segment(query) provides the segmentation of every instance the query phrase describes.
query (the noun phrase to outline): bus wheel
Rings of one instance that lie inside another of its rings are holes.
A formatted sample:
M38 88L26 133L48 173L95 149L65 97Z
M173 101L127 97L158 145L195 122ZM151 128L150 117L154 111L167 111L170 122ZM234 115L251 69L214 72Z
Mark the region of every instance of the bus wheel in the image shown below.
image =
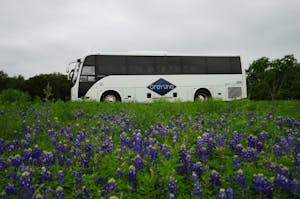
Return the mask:
M206 89L200 89L195 93L194 100L195 101L199 100L202 101L207 101L211 96L210 92Z
M102 95L101 100L101 101L106 102L114 102L121 101L120 97L118 93L114 91L107 91L109 92L106 92Z

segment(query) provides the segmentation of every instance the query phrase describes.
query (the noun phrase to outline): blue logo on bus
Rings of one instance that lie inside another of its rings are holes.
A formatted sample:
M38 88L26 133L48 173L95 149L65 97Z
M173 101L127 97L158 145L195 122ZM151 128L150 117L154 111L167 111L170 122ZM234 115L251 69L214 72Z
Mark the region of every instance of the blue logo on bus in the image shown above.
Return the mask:
M147 88L162 96L166 94L172 90L176 88L176 86L161 78L161 79L158 80L148 86Z

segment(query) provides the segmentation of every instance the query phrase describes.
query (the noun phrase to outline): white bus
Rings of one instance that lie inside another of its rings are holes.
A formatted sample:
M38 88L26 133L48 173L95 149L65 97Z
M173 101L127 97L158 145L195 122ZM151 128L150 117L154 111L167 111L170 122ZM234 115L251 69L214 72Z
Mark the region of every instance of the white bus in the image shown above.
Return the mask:
M229 100L247 98L245 71L243 70L239 56L207 56L185 55L155 54L132 54L128 53L120 54L113 54L105 53L103 54L94 54L88 55L83 58L71 63L75 66L68 74L72 84L71 93L71 100L77 100L83 98L99 101L108 101L113 102L117 101L128 102L150 102L156 99L167 99L171 101L177 100L182 101L194 101L198 99L205 100L211 97L229 101Z

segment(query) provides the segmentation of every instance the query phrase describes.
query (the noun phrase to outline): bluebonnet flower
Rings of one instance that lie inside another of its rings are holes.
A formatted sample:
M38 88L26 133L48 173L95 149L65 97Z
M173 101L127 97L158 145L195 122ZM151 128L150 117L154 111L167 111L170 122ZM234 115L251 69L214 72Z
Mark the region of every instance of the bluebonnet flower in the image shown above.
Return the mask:
M181 165L177 167L177 170L179 174L183 175L188 174L186 175L190 175L192 168L193 164L192 162L192 158L190 154L189 155L187 151L186 150L185 145L182 145L179 152L179 158L178 163L182 164Z
M150 145L148 149L148 155L150 158L151 162L156 162L157 158L158 158L158 154L157 150L154 146Z
M16 188L14 184L9 184L7 185L6 185L4 189L6 193L8 196L11 195L17 194Z
M177 188L176 183L177 185L177 181L174 177L170 176L168 180L168 190L171 195L171 193L174 194L174 195L176 199Z
M4 148L4 143L2 138L0 138L0 155L2 155Z
M81 185L82 183L82 178L83 176L81 171L79 171L75 173L76 181L76 185Z
M129 140L126 133L124 132L123 131L120 135L120 146L125 146L129 147L130 146L129 141Z
M123 172L119 167L116 171L116 174L115 175L119 178L121 178L123 176Z
M283 124L283 118L284 117L280 116L275 119L275 120L277 124L277 129L281 129L281 128Z
M298 138L295 144L294 151L294 153L299 154L300 152L300 138Z
M209 152L208 151L206 147L200 147L202 148L198 148L198 156L200 161L206 161L208 157Z
M87 199L88 197L89 199L90 195L88 190L84 185L81 189L82 192Z
M104 178L101 176L99 176L96 181L97 184L103 185L104 183Z
M162 154L168 161L172 156L170 152L169 153L168 146L166 144L160 144L161 155Z
M210 181L211 185L216 186L220 186L221 184L220 176L218 172L214 170L213 170L210 175Z
M27 133L25 136L25 140L30 144L32 141L32 139L31 134Z
M39 179L40 183L42 183L42 182L50 180L52 177L52 175L50 171L47 171L45 167L42 167L42 171L41 171Z
M277 166L274 168L273 169L276 173L284 176L289 178L290 176L290 171L289 170L286 166L280 165L278 166Z
M300 180L298 179L291 179L290 182L290 192L295 195L299 195L300 191Z
M283 152L281 148L278 144L276 144L272 146L273 151L275 156L278 156L276 157L281 156L283 155Z
M246 178L242 170L240 168L237 172L237 173L234 177L234 179L238 184L244 188L248 187L247 186L246 182Z
M51 121L49 120L47 120L46 125L47 128L51 128Z
M295 155L294 158L294 163L295 171L299 171L300 169L300 153L299 153ZM1 169L1 165L0 167Z
M57 199L63 199L64 197L64 191L62 187L60 186L58 186L55 191L55 195Z
M55 162L54 156L52 152L43 151L41 155L40 154L40 158L39 160L41 165L44 166L49 166L54 164Z
M93 153L93 147L91 143L90 144L89 140L87 140L85 146L85 150L90 157Z
M174 193L170 193L168 199L177 199L176 195Z
M58 170L57 177L57 181L60 183L58 184L63 184L64 182L64 178L65 176L63 171L61 169L59 172Z
M20 186L19 188L20 192L19 193L21 197L21 198L28 199L32 197L34 192L32 176L30 172L25 170L26 171L22 172L21 177L19 179Z
M118 185L114 179L112 178L109 180L108 181L103 191L104 196L106 196L111 193L116 193L118 192L117 185Z
M254 176L253 183L253 187L256 192L265 197L272 195L274 191L274 187L272 183L262 174L258 174Z
M9 162L6 161L2 158L0 158L0 170L4 171L9 165Z
M88 168L89 166L89 164L90 158L88 157L84 154L83 153L80 157L80 165L85 168Z
M138 133L136 134L132 137L133 149L138 153L141 155L143 154L143 138L141 134L142 133Z
M137 155L133 160L132 158L132 163L135 167L137 170L142 170L144 166L143 161L143 159L139 156L141 155Z
M267 138L269 137L269 133L265 131L261 132L258 136L258 140L263 143L266 142Z
M68 167L72 165L72 159L71 158L67 158L66 162L66 166L68 166Z
M217 135L216 140L218 146L225 146L225 141L227 136L227 132L224 132L224 133Z
M202 187L200 183L199 184L199 179L196 173L194 172L192 172L191 179L193 187L192 190L192 196L193 198L200 197L201 195Z
M60 141L59 141L57 145L57 149L61 152L67 152L68 151L67 144L65 144Z
M137 185L137 178L136 169L132 164L129 168L128 176L128 180L132 185L132 191L135 192Z
M235 199L235 195L232 188L227 188L226 190L222 188L219 190L219 192L217 196L218 199Z
M201 196L202 188L201 183L200 185L199 181L197 181L193 183L192 193L192 197L195 198L200 197Z
M11 165L15 167L16 168L17 168L22 164L23 160L23 158L18 154L13 157L10 157L10 159Z
M257 161L257 154L256 149L255 149L251 147L247 147L247 149L243 149L241 153L241 156L244 161L249 162Z
M201 162L195 162L197 163L193 164L192 168L192 172L193 170L197 175L198 177L202 175L203 171L203 167Z
M101 152L102 150L103 154L107 154L113 151L113 146L112 139L111 137L106 139L105 140L102 145L101 148Z
M277 187L279 187L283 189L288 191L289 189L290 183L289 185L289 180L286 176L278 174L277 175L274 181L274 185Z

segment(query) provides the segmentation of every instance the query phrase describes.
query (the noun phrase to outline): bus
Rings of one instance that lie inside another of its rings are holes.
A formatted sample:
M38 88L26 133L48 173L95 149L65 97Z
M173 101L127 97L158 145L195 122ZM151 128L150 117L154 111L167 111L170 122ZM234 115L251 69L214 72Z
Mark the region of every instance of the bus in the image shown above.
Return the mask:
M218 98L226 101L247 98L245 71L242 67L239 56L206 56L177 54L157 53L136 54L128 53L102 53L100 54L91 54L70 63L69 78L71 82L71 100L88 99L99 101L116 102L150 102L159 99L166 99L172 101L187 101L206 100L209 98Z

